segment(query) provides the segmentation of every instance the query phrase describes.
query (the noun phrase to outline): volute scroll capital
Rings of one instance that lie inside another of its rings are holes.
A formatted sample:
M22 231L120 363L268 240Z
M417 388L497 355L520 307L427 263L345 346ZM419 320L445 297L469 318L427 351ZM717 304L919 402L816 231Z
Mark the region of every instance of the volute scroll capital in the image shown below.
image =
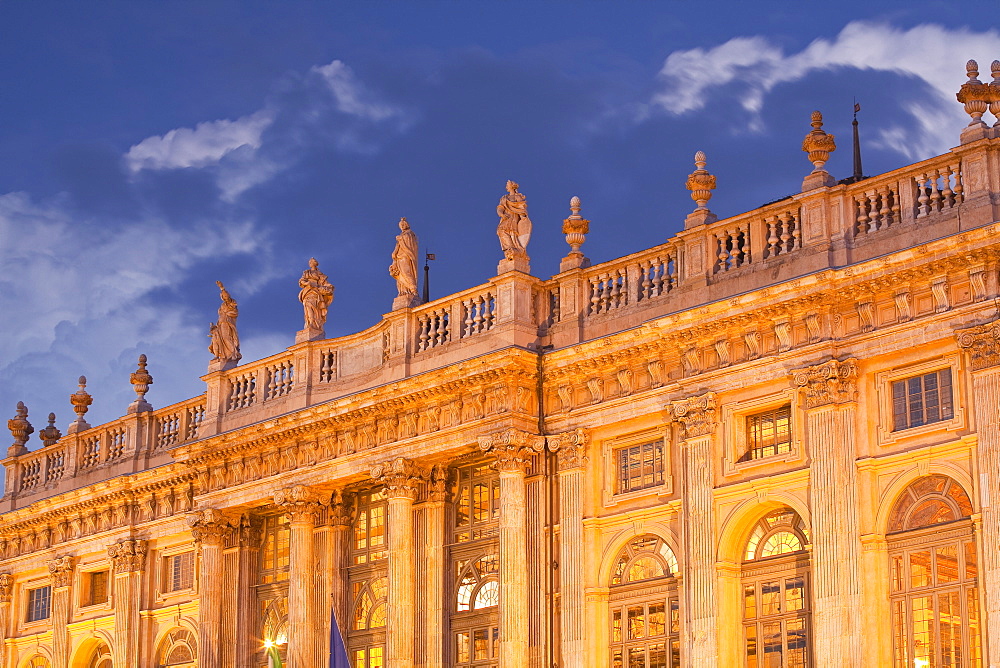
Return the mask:
M821 364L803 368L793 372L793 385L801 389L806 408L816 408L834 404L854 403L857 399L857 389L858 367L856 358L849 358L842 361L830 360Z
M584 468L588 460L586 449L590 441L590 433L585 429L579 428L575 430L549 436L546 439L548 450L556 453L560 471Z
M427 472L423 467L408 459L400 457L378 464L371 469L371 477L377 480L383 484L385 494L388 499L407 499L411 501L416 500L420 484L427 480Z
M354 495L342 490L336 490L331 494L330 505L328 511L328 516L330 525L340 527L350 527L353 521Z
M965 350L968 354L972 371L979 371L994 367L1000 366L1000 320L963 329L956 330L956 339L959 347Z
M509 428L491 435L478 437L480 451L492 453L496 458L496 464L499 471L510 473L520 472L524 475L530 465L532 456L543 451L545 447L545 437L513 428Z
M331 493L322 493L303 485L295 485L276 491L273 495L274 504L282 508L291 522L316 521L323 507L329 504Z
M53 588L56 589L67 587L71 585L75 561L71 555L64 555L48 562L48 569L52 578Z
M679 424L682 431L682 438L686 440L712 434L717 424L717 410L716 393L708 392L701 395L684 398L667 404L666 411L671 421Z
M147 548L147 541L134 538L128 538L107 546L108 553L116 573L142 571L145 565Z
M186 519L196 543L214 546L220 546L224 539L234 528L234 523L232 519L217 509L205 509L200 511L196 511L188 514Z

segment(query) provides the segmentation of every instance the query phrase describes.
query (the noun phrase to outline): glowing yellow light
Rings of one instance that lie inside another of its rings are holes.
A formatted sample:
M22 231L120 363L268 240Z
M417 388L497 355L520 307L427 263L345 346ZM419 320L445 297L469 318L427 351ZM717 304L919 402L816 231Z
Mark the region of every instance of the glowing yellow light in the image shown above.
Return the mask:
M270 648L274 646L274 642L269 639L265 639L264 644L265 648Z
M925 659L921 659L917 658L914 662L915 668L928 668L930 665L930 661Z

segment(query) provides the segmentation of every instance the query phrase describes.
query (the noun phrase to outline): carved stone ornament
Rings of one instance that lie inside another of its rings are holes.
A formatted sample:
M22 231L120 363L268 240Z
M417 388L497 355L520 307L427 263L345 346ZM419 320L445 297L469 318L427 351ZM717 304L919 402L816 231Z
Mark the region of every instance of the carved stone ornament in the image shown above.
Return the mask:
M586 429L579 428L572 431L546 437L547 446L549 450L556 453L560 471L582 468L587 464L586 448L590 440L589 434Z
M13 588L14 578L10 573L0 573L0 603L10 603Z
M956 331L957 344L968 352L972 370L977 371L1000 365L1000 320L989 323Z
M707 164L706 154L702 151L697 151L694 157L694 162L696 167L695 171L689 175L685 185L688 190L691 191L691 197L697 204L697 210L708 211L707 203L712 198L712 192L716 187L716 177L708 172L705 168Z
M30 436L35 430L28 420L28 410L24 403L19 401L16 408L16 412L14 417L8 421L8 427L14 439L13 443L8 449L7 457L14 456L23 454L27 452L26 443Z
M408 459L399 457L374 466L371 470L371 477L383 483L386 497L390 499L397 498L415 500L420 483L427 479L427 470Z
M856 358L850 358L842 361L832 360L825 363L796 370L793 374L793 385L802 389L806 407L814 408L832 404L842 404L856 401L858 369Z
M49 446L53 445L61 438L62 434L60 430L55 425L55 413L50 413L48 417L48 425L39 431L39 437L42 441L44 446Z
M147 362L147 358L145 354L141 354L138 359L138 369L130 375L130 381L138 397L129 406L127 410L128 414L153 411L153 407L145 400L145 395L153 381L153 378L146 369Z
M822 171L825 164L829 158L829 154L837 149L834 136L822 130L823 118L821 112L813 111L811 117L811 125L813 129L806 136L803 141L802 150L808 154L808 158L814 167L814 172Z
M84 417L93 401L92 397L86 390L87 380L85 376L80 376L78 380L78 391L70 395L70 401L77 416L76 420L68 427L68 433L72 434L92 428L86 421Z
M704 394L679 400L667 404L666 409L671 421L678 422L682 429L682 439L690 439L710 435L715 430L717 411L716 396L714 392L709 392Z
M497 207L497 213L500 219L497 229L497 234L506 260L528 260L526 249L532 232L532 224L527 214L526 196L518 191L519 184L509 179L506 184L507 193L501 198Z
M53 588L59 588L68 587L72 582L74 563L73 557L69 555L65 555L48 562L48 569L53 580Z
M590 263L583 255L580 248L585 241L586 235L589 231L589 220L583 218L580 214L581 202L579 197L575 196L570 199L571 215L563 221L562 231L565 236L566 243L570 245L570 252L560 263L560 272L576 268L589 267Z
M303 521L315 521L323 506L328 504L330 499L330 493L322 494L304 485L296 485L276 491L273 496L274 504L282 508L292 522Z
M527 468L530 463L532 455L543 451L545 447L545 437L513 428L508 429L486 436L478 437L480 450L484 452L491 452L496 458L497 468L502 472L526 472Z
M221 304L218 310L218 319L216 323L210 323L209 337L211 338L211 343L208 349L213 355L212 363L222 370L233 368L242 357L239 345L239 339L237 327L238 305L236 301L225 288L221 281L215 281L220 291ZM214 366L210 365L210 370L215 370Z
M220 511L213 509L206 509L189 513L186 519L196 542L220 545L227 534L232 531L234 525L232 519Z
M447 465L437 464L431 468L428 481L428 501L437 502L442 502L446 500L447 496L447 489L449 478L449 471Z
M989 84L984 84L978 79L979 69L978 63L974 60L969 60L966 65L968 81L962 85L956 97L959 102L964 104L965 111L970 115L971 119L969 126L985 126L982 117L993 100L993 92Z
M147 540L128 538L107 546L108 554L117 573L142 571L146 563Z
M335 490L331 496L329 509L327 514L331 525L347 527L351 525L353 521L354 495L340 490Z

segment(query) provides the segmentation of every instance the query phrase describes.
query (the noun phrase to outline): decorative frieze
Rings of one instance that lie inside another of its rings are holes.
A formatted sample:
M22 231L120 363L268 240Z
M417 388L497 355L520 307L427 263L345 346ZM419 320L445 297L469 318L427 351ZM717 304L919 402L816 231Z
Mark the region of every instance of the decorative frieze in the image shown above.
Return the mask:
M976 371L1000 365L1000 320L956 331L957 344L968 352L972 370Z
M128 538L107 546L108 554L116 573L142 571L145 565L147 550L147 541L134 538Z
M785 318L774 322L774 331L778 344L778 351L783 352L789 350L793 346L792 335L792 328L789 318Z
M70 586L72 582L74 563L74 558L68 554L48 562L47 566L52 579L53 588L57 589Z
M876 326L874 303L871 299L856 303L856 309L860 320L861 330L864 333L870 332L874 330Z
M663 385L664 368L663 363L660 359L655 359L647 362L647 370L649 374L651 387L659 387Z
M408 459L399 457L374 466L371 470L371 477L382 483L387 498L407 498L415 501L417 496L419 485L427 479L427 470Z
M545 437L512 428L486 436L478 437L479 446L482 452L490 452L496 457L497 467L500 471L505 472L525 471L530 463L532 455L543 451L545 444Z
M796 370L793 374L793 384L801 389L807 409L833 404L840 404L856 401L858 369L856 358L850 358L843 361L831 360L825 363Z
M633 372L629 369L625 368L623 369L619 369L616 374L619 386L619 396L627 396L632 394L633 390Z
M701 395L682 399L667 404L666 410L671 420L680 424L682 431L682 438L686 440L711 434L716 426L717 414L716 394L712 391Z
M579 428L575 430L545 437L549 451L557 453L559 470L564 471L585 467L588 460L586 449L590 439L589 434L585 429Z
M743 336L748 358L750 360L754 360L759 358L762 352L761 345L761 336L758 330L752 329L744 332Z

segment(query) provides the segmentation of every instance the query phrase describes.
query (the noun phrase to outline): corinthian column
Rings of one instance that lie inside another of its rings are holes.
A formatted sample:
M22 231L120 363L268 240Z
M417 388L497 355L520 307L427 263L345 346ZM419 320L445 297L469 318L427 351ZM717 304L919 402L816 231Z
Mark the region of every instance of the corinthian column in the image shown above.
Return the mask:
M478 437L480 449L495 456L499 472L501 504L499 521L500 553L500 668L520 668L529 665L528 648L529 616L527 538L525 477L532 455L544 449L545 438L512 428L488 436Z
M9 631L10 617L10 605L14 578L10 573L0 573L0 667L5 667L8 665L7 660L7 654L6 639Z
M416 611L414 531L413 504L416 498L418 485L426 476L425 471L408 459L398 458L374 467L371 472L373 478L383 483L388 503L388 569L389 575L387 640L388 668L410 668L414 667Z
M261 537L260 521L245 514L240 520L238 531L238 561L237 590L236 594L237 608L235 631L235 655L237 668L255 668L254 658L259 648L258 609L255 587L259 566L259 549Z
M207 509L188 515L187 520L200 552L199 609L199 668L222 668L220 640L222 629L223 545L224 539L233 529L232 521L218 510Z
M809 488L813 543L812 558L814 658L817 668L864 664L862 631L860 623L861 582L858 567L860 552L855 434L854 430L858 373L856 360L852 358L841 362L834 360L793 372L793 383L800 388L807 414L806 435L811 462Z
M425 621L424 629L426 666L430 668L440 668L444 665L444 641L447 637L444 633L443 625L445 612L444 606L445 596L444 589L445 567L444 553L445 533L445 508L447 489L448 470L446 466L435 465L430 472L428 497L423 507L426 526L424 552L426 559L426 580L425 587L427 608L423 617Z
M68 629L70 606L70 588L72 583L74 566L73 556L64 556L48 562L48 567L52 580L52 600L51 617L53 640L53 668L69 668L69 638Z
M349 627L348 620L351 601L348 576L351 530L353 518L353 496L338 490L333 492L328 513L330 527L326 537L327 541L328 560L326 565L328 581L327 589L341 635L346 639ZM324 646L329 653L329 618L324 625L327 630Z
M683 642L687 666L712 666L718 664L718 646L715 585L715 533L713 487L713 435L716 425L717 412L715 394L710 392L670 403L666 408L673 421L679 423L684 476L684 485L682 490L684 551L683 559L685 610L687 620Z
M957 331L958 345L966 351L972 373L973 405L977 436L976 463L979 474L979 484L981 515L979 581L981 585L984 610L981 620L988 645L986 666L1000 666L1000 506L993 503L995 498L1000 505L1000 412L1000 323L995 321L988 324Z
M562 665L568 668L585 668L594 662L588 660L586 652L586 628L585 611L586 605L584 573L583 535L584 493L583 480L586 462L586 447L589 442L589 436L583 428L571 432L550 436L547 440L549 449L557 453L559 477L559 507L560 529L559 574L561 602L561 629Z
M146 558L146 540L129 538L107 546L108 552L113 568L114 578L113 584L114 590L115 624L114 631L115 638L114 651L115 665L139 665L141 581Z
M274 496L274 504L283 508L289 520L290 530L290 560L288 607L288 638L287 655L289 668L314 668L322 659L316 656L316 643L314 639L317 623L315 616L315 577L313 531L321 509L329 500L329 493L324 497L305 486L297 485L277 492Z

